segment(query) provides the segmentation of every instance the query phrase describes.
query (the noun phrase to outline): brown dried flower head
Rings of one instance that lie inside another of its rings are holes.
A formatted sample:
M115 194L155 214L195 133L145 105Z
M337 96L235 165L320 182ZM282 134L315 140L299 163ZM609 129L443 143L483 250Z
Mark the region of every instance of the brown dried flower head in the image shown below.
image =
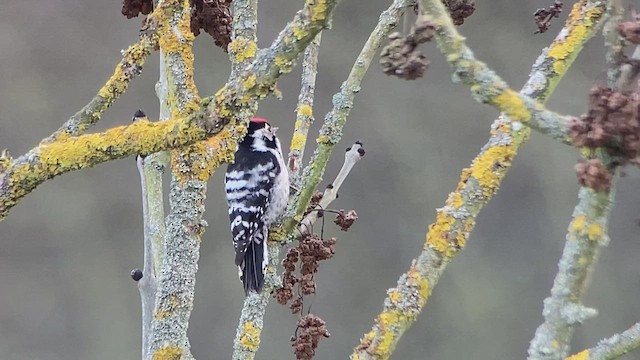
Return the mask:
M623 22L618 24L617 29L620 35L630 42L637 45L640 44L640 18L631 21Z
M345 210L340 210L336 217L335 223L340 226L341 230L343 231L347 231L353 224L357 219L358 218L357 214L355 210L351 210L348 212L343 211Z
M297 360L307 360L312 359L315 354L315 350L322 338L329 338L330 334L327 328L324 320L317 316L312 314L308 314L300 318L297 323L297 335L291 338L294 351Z
M123 0L123 3L121 13L129 19L136 17L141 13L145 15L150 14L153 10L153 0Z
M534 33L542 33L546 32L549 28L553 19L558 18L561 12L562 12L563 2L559 0L554 0L554 3L547 8L543 8L537 9L534 15L534 20L538 28L538 30Z
M410 34L405 37L398 33L394 33L389 36L390 43L382 49L380 61L385 74L397 76L406 80L413 80L422 77L428 66L429 62L426 57L417 49L417 45L431 40L435 33L435 25L429 21L425 16L419 15L412 29Z
M475 0L445 0L444 3L447 7L455 25L462 25L467 17L471 16L475 10Z
M604 148L615 159L614 163L618 165L624 165L628 163L638 164L640 157L640 94L636 92L632 93L613 90L609 88L594 87L589 94L589 108L587 113L572 121L569 132L570 136L575 146L591 148Z
M596 191L607 191L610 189L613 176L610 170L604 165L600 159L590 159L588 160L581 160L576 164L575 169L578 176L579 182L582 186L588 187Z
M191 0L191 30L196 36L200 34L201 29L213 37L216 45L220 47L226 52L231 39L232 26L233 18L230 10L231 0Z

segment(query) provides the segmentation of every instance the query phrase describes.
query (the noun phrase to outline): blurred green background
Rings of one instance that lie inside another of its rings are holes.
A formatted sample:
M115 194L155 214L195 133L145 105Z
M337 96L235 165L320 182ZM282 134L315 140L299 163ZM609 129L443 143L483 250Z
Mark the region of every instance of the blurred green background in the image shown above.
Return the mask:
M333 207L357 210L360 218L349 233L341 233L330 223L325 232L339 236L336 258L321 264L313 310L327 321L332 337L320 344L316 359L345 359L381 310L383 297L422 249L425 230L457 183L459 174L486 141L496 111L472 100L465 86L451 84L449 69L433 43L425 47L432 64L424 78L410 82L385 76L376 62L369 71L345 129L344 139L331 159L324 185L336 174L342 162L342 150L358 139L363 139L368 154L350 175ZM138 290L129 276L130 269L142 266L142 232L139 181L133 158L66 175L45 183L21 202L0 225L0 358L9 360L36 359L89 359L138 358L140 351L140 308ZM420 319L400 341L394 359L472 359L525 358L527 346L541 320L542 301L549 293L578 189L573 169L578 152L535 133L518 156L497 197L484 209L466 248L447 269ZM121 49L136 41L141 18L129 20L120 15L121 1L41 0L2 0L0 10L0 148L8 148L15 157L29 150L91 99L119 61ZM603 253L584 303L600 310L600 316L577 329L574 343L576 351L640 321L640 273L637 219L640 215L640 172L629 168L618 189L610 230L611 244ZM199 359L229 359L244 294L237 278L223 192L221 170L210 181L205 218L210 224L203 238L190 333L193 354ZM480 0L476 13L460 29L479 59L484 61L516 89L526 81L531 64L560 29L572 3L546 34L534 35L533 12L551 1ZM315 112L318 126L378 17L391 2L344 0L335 13L332 29L322 36ZM580 116L586 109L587 92L604 70L603 39L599 36L588 44L549 102L551 110ZM139 107L156 119L159 107L153 89L158 76L157 54L152 55L141 77L104 117L94 131L128 123ZM295 327L295 317L274 301L269 306L258 359L293 358L289 341ZM196 79L201 95L211 94L225 82L230 68L226 54L214 46L211 37L201 35L196 41ZM259 113L280 127L283 141L288 145L299 86L299 67L278 83L284 99L263 101ZM303 2L287 0L260 1L259 46L266 47Z

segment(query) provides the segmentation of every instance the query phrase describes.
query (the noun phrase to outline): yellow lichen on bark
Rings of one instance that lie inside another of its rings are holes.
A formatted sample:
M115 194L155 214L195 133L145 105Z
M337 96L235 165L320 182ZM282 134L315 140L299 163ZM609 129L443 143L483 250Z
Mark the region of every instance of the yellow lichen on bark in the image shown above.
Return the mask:
M507 115L511 120L516 121L528 122L531 118L531 114L527 108L519 94L511 89L507 89L498 95L490 99L489 102Z
M242 63L246 60L254 58L256 55L257 50L257 46L255 42L251 40L241 37L239 37L230 42L228 47L231 54L235 57L235 61L238 63Z
M326 0L306 0L306 3L309 7L309 11L311 20L316 22L325 21L327 14L327 5Z
M589 350L585 350L573 355L566 358L564 359L567 360L586 360L588 359L590 354Z
M595 19L600 19L604 10L600 7L593 7L584 14L582 10L587 3L587 0L582 0L575 3L567 21L568 27L568 32L565 38L554 41L549 48L548 55L553 61L552 67L557 74L563 74L567 69L570 64L577 53L577 49L583 46L585 40L590 34L590 28L596 25Z
M153 360L177 360L181 359L183 352L180 348L173 346L165 346L155 351L153 355Z
M248 351L253 352L257 351L260 343L260 335L261 331L259 327L255 326L252 322L245 322L243 326L242 333L240 338L240 342Z
M510 166L511 160L515 155L515 151L512 146L492 146L475 158L469 170L472 177L477 180L482 189L482 193L485 197L489 197L496 193L499 187L502 178L506 169ZM461 181L458 187L458 191L462 190L461 186L467 185Z
M429 226L426 236L426 241L425 245L437 251L445 256L450 257L455 255L459 249L450 241L452 228L456 221L456 219L450 214L438 211L435 222Z

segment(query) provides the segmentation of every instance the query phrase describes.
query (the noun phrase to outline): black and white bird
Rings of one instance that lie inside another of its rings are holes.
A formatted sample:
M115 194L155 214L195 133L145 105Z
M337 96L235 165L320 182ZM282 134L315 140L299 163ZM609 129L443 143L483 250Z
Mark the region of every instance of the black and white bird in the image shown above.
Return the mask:
M246 136L239 145L234 162L228 166L225 178L225 186L235 253L235 263L239 268L239 274L247 295L252 290L259 293L263 289L265 272L268 262L267 237L268 228L285 210L289 195L289 178L280 143L275 134L277 129L271 126L267 120L260 118L253 118L250 122Z

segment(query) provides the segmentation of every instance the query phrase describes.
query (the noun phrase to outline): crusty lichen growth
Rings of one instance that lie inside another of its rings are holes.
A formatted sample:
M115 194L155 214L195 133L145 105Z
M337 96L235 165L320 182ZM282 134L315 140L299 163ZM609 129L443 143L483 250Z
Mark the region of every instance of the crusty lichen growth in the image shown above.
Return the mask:
M500 116L492 126L490 139L468 169L463 169L456 190L449 195L444 207L438 209L435 222L429 226L423 251L411 266L419 269L429 281L431 290L435 286L448 264L465 244L475 224L475 220L480 212L498 190L499 186L510 168L519 148L527 139L530 129L518 122L512 122L504 116ZM521 92L542 103L546 101L584 45L596 32L601 21L602 12L593 12L600 17L585 19L569 18L563 28L550 47L546 49L533 66L531 76ZM566 66L560 72L556 72L553 66L554 60L547 53L559 44L564 43L564 39L580 29L583 23L588 23L584 36L575 37L580 41L572 42L565 59ZM375 324L372 331L366 334L351 356L352 359L378 359L370 349L371 343L384 341L380 330ZM401 287L388 290L385 308L387 303L406 302L418 304L426 303L430 292L423 293L424 297L413 297L413 293L401 291ZM581 12L586 12L590 9L601 8L603 4L591 4L584 0L579 2L581 6ZM408 321L392 340L397 343L402 333L414 322ZM385 334L387 342L390 336Z
M176 347L170 346L165 346L153 352L153 360L180 360L183 354L181 349Z
M142 29L140 39L135 43L122 52L123 58L116 66L114 71L105 84L99 89L98 93L91 101L75 114L62 126L45 140L50 142L65 136L76 136L83 133L96 123L98 122L102 115L127 89L131 81L141 74L146 59L151 52L157 48L158 44L158 37L155 27L155 17L158 16L158 11L154 11L149 17Z
M610 337L599 341L597 345L589 349L587 349L568 357L564 360L612 360L622 357L623 355L640 348L640 321L626 330Z
M529 360L547 360L563 358L568 355L570 341L576 325L597 314L596 310L585 308L582 304L581 299L589 284L590 276L597 261L600 249L608 244L607 223L613 200L613 191L606 191L598 192L582 186L579 195L579 201L575 208L572 221L569 226L564 250L559 263L559 268L551 292L551 296L545 299L543 314L545 321L538 328L528 350Z
M321 40L321 34L318 34L305 51L302 66L301 87L296 110L296 119L294 127L294 132L291 140L288 161L289 174L291 183L296 184L304 154L304 152L310 126L314 122L313 111L315 88L315 83L317 72L319 48Z
M323 21L312 21L308 15L313 6L305 6L285 28L271 46L259 55L257 59L247 69L248 73L256 74L256 85L246 92L238 81L230 81L217 93L213 101L202 99L196 112L186 117L173 117L164 124L142 123L125 127L115 128L103 133L54 140L72 144L92 139L98 141L99 146L91 145L87 148L81 149L74 147L57 152L56 164L44 172L40 163L40 151L42 144L11 162L11 166L0 172L0 219L4 218L10 209L23 197L41 183L54 176L95 165L113 159L142 154L148 154L172 148L178 148L207 138L221 131L223 126L235 120L234 114L239 106L255 106L259 100L274 91L274 84L281 74L273 63L273 59L281 54L291 59L295 59L322 28L326 26L329 13L333 11L338 0L327 0L325 9L327 14ZM295 27L305 30L306 35L294 40L289 37ZM73 162L78 159L83 161L79 163ZM239 125L234 122L233 126Z
M551 136L564 143L569 143L567 135L569 118L547 110L544 106L524 94L519 94L509 88L507 84L482 62L476 60L472 52L466 45L463 37L459 34L442 2L437 0L420 0L420 4L426 17L436 26L435 37L439 47L452 67L457 78L470 87L473 97L479 102L492 105L514 121L518 121L524 124ZM569 57L571 49L575 48L590 33L585 26L573 27L571 42L565 42L563 46L557 46L552 49L553 53L546 53L549 58L553 56L560 57L568 63L573 60ZM595 10L590 15L589 21L596 19L602 14ZM554 66L555 73L565 72L565 68Z
M548 50L549 57L552 61L554 71L557 73L562 73L566 71L566 67L572 63L575 58L575 48L584 44L585 38L589 37L593 27L597 27L600 19L601 19L605 10L603 3L598 6L587 6L588 0L581 0L574 4L566 23L571 27L567 35L553 43Z
M567 360L585 360L589 359L589 350L585 350L573 355L566 358L564 359Z

